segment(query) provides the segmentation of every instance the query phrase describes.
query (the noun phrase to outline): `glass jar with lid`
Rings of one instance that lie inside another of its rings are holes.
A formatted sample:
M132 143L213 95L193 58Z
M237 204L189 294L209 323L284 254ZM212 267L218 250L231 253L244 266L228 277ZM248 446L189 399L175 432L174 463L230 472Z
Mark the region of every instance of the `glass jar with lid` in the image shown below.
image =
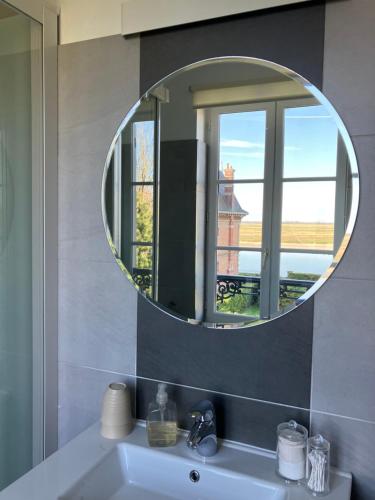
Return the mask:
M306 488L316 496L322 496L328 494L330 490L330 443L321 435L319 434L308 439L307 451L306 474Z
M306 471L306 453L308 433L307 429L293 420L280 424L277 429L277 473L288 482L299 482L304 480Z

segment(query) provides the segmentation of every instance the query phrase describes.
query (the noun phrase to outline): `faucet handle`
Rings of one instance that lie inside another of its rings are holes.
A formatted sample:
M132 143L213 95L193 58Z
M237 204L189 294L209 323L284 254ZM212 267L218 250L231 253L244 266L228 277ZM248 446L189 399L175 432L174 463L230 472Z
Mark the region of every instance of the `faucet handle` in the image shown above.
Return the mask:
M195 420L195 422L207 423L215 421L215 410L213 404L208 400L203 400L196 403L189 413L191 417Z
M187 438L187 446L194 449L201 455L207 457L212 456L216 453L217 449L216 422L215 409L211 401L207 400L199 401L190 411L189 414L194 420L194 422Z
M195 419L196 422L209 422L213 421L214 417L214 412L210 409L203 412L199 410L193 410L190 412L190 416Z

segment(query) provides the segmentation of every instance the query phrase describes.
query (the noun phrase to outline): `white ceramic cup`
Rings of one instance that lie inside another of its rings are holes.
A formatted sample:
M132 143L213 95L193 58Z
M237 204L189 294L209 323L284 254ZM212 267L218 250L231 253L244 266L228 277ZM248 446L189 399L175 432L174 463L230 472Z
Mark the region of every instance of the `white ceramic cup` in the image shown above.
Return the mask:
M104 395L102 407L101 428L101 432L102 436L111 439L120 439L128 435L132 430L134 426L134 423L131 411L131 399L129 389L125 383L114 382L109 385Z

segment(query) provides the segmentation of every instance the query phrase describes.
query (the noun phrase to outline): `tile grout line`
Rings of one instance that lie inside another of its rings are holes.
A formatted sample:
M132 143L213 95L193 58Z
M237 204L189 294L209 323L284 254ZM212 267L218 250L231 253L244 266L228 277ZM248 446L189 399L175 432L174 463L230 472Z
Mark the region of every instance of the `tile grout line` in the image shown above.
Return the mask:
M375 137L375 133L370 133L368 134L349 134L351 139L359 138L364 137Z
M375 421L364 419L357 417L352 417L350 416L337 414L330 412L322 410L317 410L311 409L309 410L311 415L317 414L318 415L322 415L339 418L343 419L371 425L375 425Z
M330 280L334 281L335 280L340 280L357 281L374 282L375 282L375 278L370 278L358 277L358 278L346 276L338 276L332 275L330 278Z
M86 365L77 365L64 361L60 361L60 363L75 368L82 368L103 373L109 373L135 379L145 380L145 381L166 383L168 385L177 387L220 395L260 403L262 404L294 409L309 412L311 422L311 414L325 415L339 418L368 424L375 425L375 421L353 417L346 415L342 415L326 411L306 408L280 403L258 399L239 395L233 394L197 387L175 383L168 381L129 374L96 368Z
M276 406L291 408L304 411L311 411L307 408L306 408L270 401L233 394L228 393L205 388L176 383L164 380L140 376L141 375L130 374L109 370L92 367L88 365L76 365L69 362L64 361L60 361L60 363L70 366L74 368L83 368L104 373L114 373L112 374L153 382L162 383L166 383L167 385L179 387L198 391L202 391L225 396L252 401L264 404L268 404Z

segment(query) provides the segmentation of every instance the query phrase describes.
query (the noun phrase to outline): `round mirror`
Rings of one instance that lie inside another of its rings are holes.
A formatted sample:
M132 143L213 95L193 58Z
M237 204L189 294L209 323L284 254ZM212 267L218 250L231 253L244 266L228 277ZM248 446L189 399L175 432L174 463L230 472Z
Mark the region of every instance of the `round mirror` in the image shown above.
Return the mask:
M190 65L168 76L148 91L127 115L116 136L109 152L103 178L102 203L106 233L117 262L139 291L165 311L181 319L214 327L237 327L273 319L295 308L315 292L338 264L348 244L355 222L359 197L359 178L354 152L347 132L333 108L315 87L298 75L276 64L250 58L232 57L211 59Z

